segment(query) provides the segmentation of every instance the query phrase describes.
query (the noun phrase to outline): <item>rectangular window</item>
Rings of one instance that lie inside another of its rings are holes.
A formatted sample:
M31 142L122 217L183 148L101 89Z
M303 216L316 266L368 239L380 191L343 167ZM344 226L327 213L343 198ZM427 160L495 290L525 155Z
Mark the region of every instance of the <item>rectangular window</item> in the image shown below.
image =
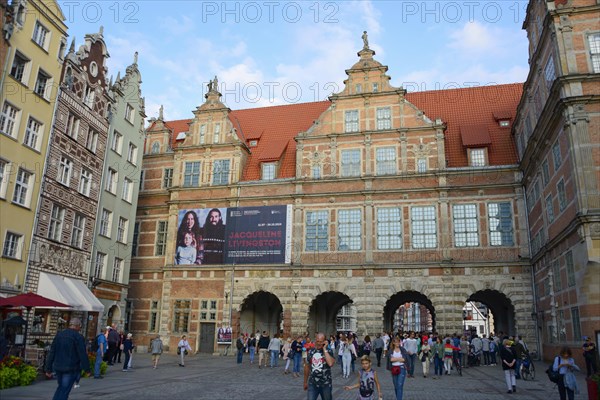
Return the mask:
M221 125L220 123L216 123L214 126L214 132L213 143L219 143L220 141Z
M389 208L377 208L377 248L381 250L402 249L402 225L401 216L402 212L400 207L393 207Z
M354 209L352 210L338 210L338 250L345 251L361 250L361 239L362 235L361 216L361 209Z
M132 181L128 178L124 178L124 181L122 191L122 199L130 203L132 202L133 185L133 181Z
M275 180L276 163L262 163L261 166L261 179L264 180Z
M139 238L140 222L135 221L134 226L134 230L132 240L132 257L134 257L138 255L139 243Z
M378 92L379 87L378 84L379 83L373 83L372 86L373 92Z
M134 116L135 118L134 108L129 104L127 104L125 112L125 119L132 124L134 123Z
M105 190L113 194L116 194L116 190L118 181L118 172L112 168L108 168L105 185Z
M4 242L2 255L5 257L15 259L21 259L22 248L23 240L23 236L12 232L6 232L5 240Z
M128 150L127 161L134 165L136 165L137 161L137 145L136 147L133 143L129 143Z
M560 144L558 141L553 145L552 149L554 164L554 172L557 173L561 164L562 164L562 158L561 153Z
M213 185L225 185L229 183L229 174L230 160L215 160L213 163Z
M144 173L143 169L140 173L139 185L139 189L140 191L143 190L144 178Z
M200 136L199 140L200 144L205 144L206 138L206 124L202 124L200 127Z
M396 150L394 147L383 147L376 149L376 163L377 175L393 175L397 173Z
M41 144L41 138L43 126L40 122L30 117L26 128L25 135L23 143L27 146L38 151Z
M149 325L149 331L152 332L157 332L158 324L158 301L152 301L151 304L150 316Z
M389 107L386 107L382 108L377 108L376 112L377 124L377 129L380 130L384 130L391 129L391 108Z
M114 131L113 136L111 143L111 149L120 155L121 153L122 139L122 135L116 131Z
M355 85L355 93L357 94L361 94L362 92L362 85L359 83Z
M48 74L41 70L39 70L34 89L34 92L40 96L47 99L49 96L49 83L51 82L51 78Z
M28 59L20 53L16 51L13 61L10 74L14 79L26 85L27 84L28 72L30 60Z
M548 218L548 222L551 223L554 221L554 213L552 196L550 193L545 199L547 216Z
M183 187L198 187L200 180L200 162L186 162L184 172L184 180Z
M67 118L66 130L66 134L75 140L77 140L78 134L79 133L80 121L73 113L69 113L69 115Z
M544 160L543 164L542 165L542 174L543 184L546 186L549 182L550 180L549 165L547 160Z
M411 207L411 244L414 249L428 248L433 248L437 247L437 234L436 211L435 206L427 206L423 207Z
M63 224L65 213L65 209L55 204L54 203L51 213L49 226L48 231L48 238L55 241L60 241L62 234Z
M312 178L315 179L321 179L322 174L321 173L321 166L317 164L315 165L313 165L311 169L312 169Z
M327 251L329 238L328 235L328 211L307 211L306 214L305 238L306 248L305 246L306 251Z
M341 177L356 177L361 175L361 150L357 149L350 150L341 150Z
M358 110L351 110L349 111L345 111L345 132L349 133L350 132L358 132L359 130L359 117Z
M560 270L560 265L558 261L559 260L554 260L551 265L552 270L553 284L555 293L561 291L562 289L562 282Z
M84 195L89 197L90 193L91 184L92 178L92 173L84 168L82 168L79 185L79 192Z
M86 148L92 152L95 153L97 148L97 144L99 135L95 130L91 129L89 129L87 138L86 143Z
M174 303L174 307L173 316L174 314L173 323L173 332L180 333L188 333L188 326L191 309L191 301L187 300L176 300Z
M49 36L49 30L44 27L39 21L36 21L36 23L34 27L33 36L32 38L34 42L44 49L47 49L47 39Z
M119 217L118 225L117 230L117 241L122 243L126 243L127 239L128 231L128 220L122 217Z
M554 57L550 56L545 67L544 73L545 77L546 85L547 90L550 91L551 88L556 77L555 67L554 63L553 58Z
M95 89L89 86L85 89L83 101L85 105L91 108L93 108L95 99Z
M65 157L61 157L58 171L57 180L62 184L69 187L72 174L73 165L72 161Z
M564 181L562 179L558 182L557 187L559 203L559 211L562 211L561 212L566 208L567 204L567 198L566 194Z
M454 227L455 247L474 247L479 246L477 207L475 204L459 204L457 205L453 205L453 219Z
M567 275L567 283L569 287L571 287L575 286L576 282L575 277L575 273L573 259L572 251L568 251L565 255L565 259Z
M113 262L112 281L115 282L120 282L121 278L121 274L123 267L123 260L119 258L115 258Z
M486 149L480 148L478 149L471 149L469 150L470 158L470 166L473 167L482 167L486 165Z
M71 246L79 248L82 248L84 228L86 219L83 215L76 213L73 224L71 238Z
M5 198L6 194L7 187L9 179L9 164L6 160L0 159L0 198Z
M513 246L513 227L511 203L507 202L500 203L488 203L488 218L490 238L490 246Z
M155 254L157 256L161 256L165 255L168 224L168 221L158 221L157 233L156 237Z
M417 173L423 173L427 172L427 160L424 158L420 158L418 159L417 160Z
M590 49L590 54L592 65L592 71L595 73L600 73L600 33L596 33L588 36L588 40Z
M29 206L30 198L30 193L29 188L32 176L32 174L25 170L21 168L19 168L16 179L14 192L13 195L13 202L26 207Z
M579 308L577 307L572 307L571 310L571 315L573 331L573 341L577 341L581 340L581 326L580 321Z
M171 187L172 187L173 175L173 168L165 168L163 171L163 188L167 189Z
M1 115L0 113L0 132L11 137L16 138L17 136L17 131L16 126L19 113L19 109L18 109L7 102L4 102Z
M106 209L103 209L101 214L100 225L100 229L99 234L106 237L110 237L111 233L112 219L112 212Z

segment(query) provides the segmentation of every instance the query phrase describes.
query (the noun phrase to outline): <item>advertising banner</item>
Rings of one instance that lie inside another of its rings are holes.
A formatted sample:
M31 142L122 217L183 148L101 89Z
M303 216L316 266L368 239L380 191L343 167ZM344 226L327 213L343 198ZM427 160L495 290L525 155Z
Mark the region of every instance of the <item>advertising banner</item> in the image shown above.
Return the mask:
M265 264L290 263L291 255L292 206L288 205L276 206L242 207L203 209L186 209L179 212L175 261L175 265L254 264Z

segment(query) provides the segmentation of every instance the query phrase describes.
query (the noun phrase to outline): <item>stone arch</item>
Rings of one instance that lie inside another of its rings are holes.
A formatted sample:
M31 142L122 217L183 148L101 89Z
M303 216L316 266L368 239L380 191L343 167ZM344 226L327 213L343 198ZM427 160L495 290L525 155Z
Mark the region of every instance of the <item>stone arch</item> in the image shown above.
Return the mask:
M435 318L435 309L432 302L426 294L412 290L404 290L396 293L390 296L385 305L383 311L383 322L384 330L389 331L393 330L393 320L396 310L402 305L406 303L418 303L426 308L429 312L431 316L431 326L434 331L436 323Z
M260 290L247 295L239 306L239 328L238 332L247 333L252 333L258 330L263 331L268 331L271 336L276 333L281 333L281 326L283 318L283 307L279 297L272 293L264 290Z
M506 334L511 334L515 332L515 308L509 297L499 290L489 289L484 289L473 293L465 300L467 301L478 302L486 305L494 316L494 325L493 329L494 333L502 332Z
M111 323L116 323L118 324L121 320L121 311L119 305L115 304L109 308L109 309L107 313L107 325L109 326L113 324ZM118 328L122 329L122 326Z
M343 306L354 302L348 295L338 291L326 291L317 295L312 301L309 307L307 323L307 331L311 336L318 332L323 332L327 335L337 332L336 318L338 313Z

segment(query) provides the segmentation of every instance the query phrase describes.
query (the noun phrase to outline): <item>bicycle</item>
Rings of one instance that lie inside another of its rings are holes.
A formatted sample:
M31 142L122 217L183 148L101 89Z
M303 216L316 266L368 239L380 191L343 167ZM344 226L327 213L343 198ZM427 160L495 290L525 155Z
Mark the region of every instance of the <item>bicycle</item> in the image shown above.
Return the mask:
M520 368L520 375L524 381L529 379L534 380L535 378L535 366L531 358L528 354L524 354L522 357L522 362Z
M462 368L461 363L456 352L453 355L453 366L456 370L460 377L461 375L462 377Z

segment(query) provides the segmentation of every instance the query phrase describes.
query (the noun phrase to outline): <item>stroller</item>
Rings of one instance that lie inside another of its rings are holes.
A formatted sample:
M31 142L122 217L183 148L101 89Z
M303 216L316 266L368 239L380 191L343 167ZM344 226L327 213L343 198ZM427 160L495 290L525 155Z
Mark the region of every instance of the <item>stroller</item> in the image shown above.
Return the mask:
M480 366L481 362L481 352L476 352L473 347L472 344L469 348L469 352L467 360L467 365L470 367Z

